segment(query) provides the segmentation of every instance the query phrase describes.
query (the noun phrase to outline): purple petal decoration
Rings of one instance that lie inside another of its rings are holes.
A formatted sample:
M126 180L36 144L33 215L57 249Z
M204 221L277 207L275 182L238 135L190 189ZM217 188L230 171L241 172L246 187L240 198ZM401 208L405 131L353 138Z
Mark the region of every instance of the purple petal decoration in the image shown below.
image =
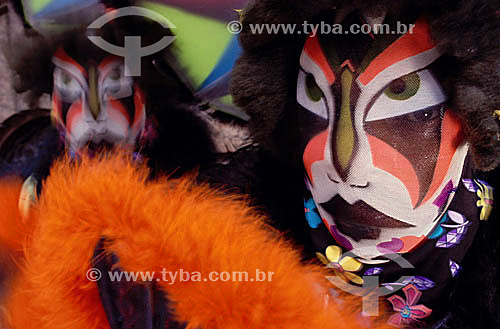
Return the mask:
M449 248L458 245L461 241L467 232L470 224L468 220L461 214L457 212L449 210L447 213L448 217L457 225L441 224L441 227L454 228L441 237L436 243L436 247L441 248Z
M448 212L448 216L451 220L457 224L465 224L467 221L467 219L461 214L457 212L449 210Z
M403 241L397 238L392 238L392 240L391 241L379 243L377 246L378 251L383 253L387 253L387 250L394 252L398 252L402 249L404 245Z
M452 260L450 258L449 262L450 270L452 277L456 277L456 276L461 269L461 266Z
M472 179L462 179L462 181L464 185L467 189L469 191L475 193L477 190L478 189L476 185Z
M411 282L417 289L421 291L430 289L434 287L435 286L435 282L425 277L421 276L415 276L411 281Z
M454 229L450 231L439 239L436 243L436 247L441 248L448 248L453 247L459 244L467 232L469 227L465 226L461 226L460 228Z
M371 268L364 272L364 276L372 276L381 274L383 271L383 269L379 267L373 267L375 268Z
M477 179L479 180L478 181L486 187L490 189L493 189L493 187L491 186L486 182L482 180Z
M452 180L450 180L443 189L436 199L434 200L433 204L440 208L444 205L445 205L448 200L450 193L454 191L456 189L454 189Z
M435 287L435 282L428 278L421 276L415 276L411 278L403 280L401 283L393 282L395 283L384 283L381 285L392 291L393 290L395 286L407 286L410 284L417 288L419 291L423 291L428 290Z
M353 249L353 247L351 243L343 236L340 233L337 229L335 225L330 225L330 231L336 242L349 251Z

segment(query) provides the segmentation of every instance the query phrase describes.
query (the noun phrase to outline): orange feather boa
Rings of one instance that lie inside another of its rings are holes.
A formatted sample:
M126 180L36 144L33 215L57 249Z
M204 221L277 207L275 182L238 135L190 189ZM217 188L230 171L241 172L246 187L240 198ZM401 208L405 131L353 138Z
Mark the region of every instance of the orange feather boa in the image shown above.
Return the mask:
M177 320L188 323L188 328L249 329L276 328L341 328L346 329L363 328L356 319L355 301L346 299L339 303L333 302L325 303L328 286L323 270L315 265L305 265L300 262L300 255L280 234L266 224L264 219L239 198L193 183L192 177L175 180L162 179L154 182L148 181L148 168L133 163L123 155L107 155L97 159L84 158L77 164L66 158L56 162L44 184L43 192L37 205L32 209L30 218L22 219L17 208L20 182L7 181L0 184L0 246L3 252L12 251L19 265L17 273L4 301L8 328L109 329L96 284L86 278L96 244L103 235L108 239L107 250L116 254L120 260L119 267L125 271L156 271L158 279L163 268L204 273L219 271L275 272L271 281L255 282L216 281L210 282L187 281L163 282L158 283L173 302Z

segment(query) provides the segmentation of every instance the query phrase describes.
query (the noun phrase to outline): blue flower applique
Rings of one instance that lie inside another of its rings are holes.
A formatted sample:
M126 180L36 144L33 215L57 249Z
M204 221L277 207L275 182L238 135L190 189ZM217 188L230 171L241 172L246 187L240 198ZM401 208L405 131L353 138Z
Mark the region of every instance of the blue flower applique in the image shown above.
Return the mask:
M321 218L318 213L316 204L315 203L312 197L308 201L304 200L304 209L306 218L308 223L311 228L318 228L319 226L322 222Z

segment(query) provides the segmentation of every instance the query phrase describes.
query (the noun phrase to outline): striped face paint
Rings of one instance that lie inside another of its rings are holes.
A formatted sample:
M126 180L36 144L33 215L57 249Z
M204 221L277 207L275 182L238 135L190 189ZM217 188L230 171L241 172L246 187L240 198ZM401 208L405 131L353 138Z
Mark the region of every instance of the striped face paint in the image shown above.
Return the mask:
M52 59L55 66L53 75L54 87L52 97L52 116L61 132L65 137L65 141L71 152L80 153L85 146L90 148L102 146L119 145L126 147L133 147L144 129L146 116L143 91L134 83L132 78L124 75L125 70L122 58L111 56L105 58L98 62L79 63L67 54L64 49L60 47Z
M348 249L363 249L363 254L357 255L368 260L381 255L380 247L393 243L400 253L409 252L419 245L435 227L454 195L454 187L458 186L469 146L462 140L461 127L457 119L448 108L446 95L432 70L432 65L441 55L431 40L426 22L418 19L412 32L402 35L378 37L367 35L348 36L326 35L307 38L301 57L297 85L298 114L306 181L323 221L339 244ZM360 23L357 15L346 20L345 24Z

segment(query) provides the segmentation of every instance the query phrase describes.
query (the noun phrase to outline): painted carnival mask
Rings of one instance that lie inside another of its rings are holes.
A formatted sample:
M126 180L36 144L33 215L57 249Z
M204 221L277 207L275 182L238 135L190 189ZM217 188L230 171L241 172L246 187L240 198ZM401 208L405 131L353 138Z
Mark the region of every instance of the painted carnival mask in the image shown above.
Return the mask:
M82 63L71 57L63 48L59 48L53 58L54 68L53 79L54 85L52 97L52 116L65 138L65 142L71 151L78 153L86 146L90 149L113 145L119 145L123 147L133 147L144 129L146 117L145 104L143 93L131 77L123 75L125 71L123 58L112 56L108 56L97 62L89 61Z
M338 243L347 249L364 250L357 254L368 262L383 254L382 249L402 253L413 251L433 230L454 196L454 188L459 184L468 148L461 135L461 126L447 105L447 97L432 69L434 63L441 55L431 40L427 23L418 19L413 29L408 34L379 36L369 35L344 36L340 35L319 35L308 37L301 55L297 86L298 114L306 182L323 222ZM347 47L345 38L351 38Z

